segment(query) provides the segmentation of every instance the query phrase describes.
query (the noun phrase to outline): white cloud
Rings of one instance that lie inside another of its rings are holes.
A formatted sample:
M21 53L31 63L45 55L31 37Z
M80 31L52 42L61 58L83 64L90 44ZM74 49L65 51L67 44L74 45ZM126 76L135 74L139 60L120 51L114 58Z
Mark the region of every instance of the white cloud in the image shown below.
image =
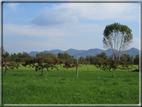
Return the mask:
M16 35L21 36L19 35L24 36L22 35L29 36L39 36L39 37L43 36L51 38L67 36L78 36L87 34L89 36L93 34L95 36L96 33L97 35L101 33L102 34L103 29L104 29L102 24L99 25L95 24L83 24L77 23L79 24L75 24L68 26L61 26L58 28L59 27L44 26L40 26L22 25L6 24L2 25L4 26L3 29L3 34L6 35Z
M16 7L21 3L8 3L7 6L8 7L12 9L12 10L16 10Z
M138 4L126 3L69 3L67 4L57 5L55 6L54 4L54 8L57 9L63 9L67 10L72 13L72 14L76 16L85 18L95 20L104 20L108 19L110 20L114 19L114 20L118 19L116 20L134 21L139 19L139 6Z
M38 26L34 26L26 25L28 26L19 25L9 24L5 24L3 29L4 31L3 30L4 35L17 35L21 36L19 35L32 36L48 36L46 37L53 36L64 36L68 35L61 29L53 28L42 27Z
M47 25L58 24L78 22L79 19L81 18L93 20L109 20L126 21L139 21L139 11L140 7L139 4L129 3L62 3L64 4L56 5L56 4L51 7L46 7L45 10L47 10L43 12L31 20L31 24L32 23L36 25L41 25L39 26Z
M52 10L48 11L45 11L40 14L36 17L31 20L31 23L37 25L41 26L50 25L60 24L67 23L78 22L78 19L73 15L69 12L64 10L65 11L59 10Z

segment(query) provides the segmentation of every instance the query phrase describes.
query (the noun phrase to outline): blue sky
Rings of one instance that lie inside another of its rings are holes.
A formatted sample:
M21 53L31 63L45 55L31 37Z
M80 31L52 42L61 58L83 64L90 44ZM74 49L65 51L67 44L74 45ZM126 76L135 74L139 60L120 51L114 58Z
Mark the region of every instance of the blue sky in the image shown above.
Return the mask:
M137 3L114 3L116 4L110 3L4 3L3 6L3 43L4 49L10 53L28 52L35 51L40 51L56 49L65 50L72 48L80 50L85 50L97 48L101 49L106 50L103 46L103 31L107 25L117 22L121 24L126 25L132 30L133 37L133 41L128 49L134 47L139 49L139 31L140 5Z

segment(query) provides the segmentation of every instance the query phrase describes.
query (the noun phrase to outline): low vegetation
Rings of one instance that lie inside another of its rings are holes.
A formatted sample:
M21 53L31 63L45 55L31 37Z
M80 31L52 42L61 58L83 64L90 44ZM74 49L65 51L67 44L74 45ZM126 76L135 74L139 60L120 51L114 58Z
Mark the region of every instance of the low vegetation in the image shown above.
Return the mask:
M25 66L20 66L19 69L13 69L15 70L10 69L7 76L3 76L3 104L138 104L139 102L139 73L137 72L130 72L134 69L129 70L131 71L126 71L122 72L119 68L115 70L116 74L116 78L112 78L112 70L110 70L111 72L99 69L92 65L89 65L89 71L87 71L87 67L86 65L82 65L82 67L79 67L79 77L76 77L76 67L67 69L66 68L62 68L58 65L59 70L53 69L52 71L50 68L49 73L45 68L44 71L44 75L42 76L38 76L42 73L39 71L36 72L34 68L29 68L29 66L23 67ZM134 66L137 67L137 65ZM4 68L3 71L4 73Z

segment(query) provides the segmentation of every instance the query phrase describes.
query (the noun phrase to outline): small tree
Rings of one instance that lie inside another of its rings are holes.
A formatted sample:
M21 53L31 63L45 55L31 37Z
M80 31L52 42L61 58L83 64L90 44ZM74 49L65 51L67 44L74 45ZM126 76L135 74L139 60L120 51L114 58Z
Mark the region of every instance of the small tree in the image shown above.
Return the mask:
M58 70L58 67L57 69L56 64L60 63L59 62L56 58L54 62L53 62L50 60L45 60L42 58L36 58L32 59L29 59L24 62L26 63L21 64L26 67L28 65L36 69L35 70L35 71L42 70L42 76L43 74L43 69L46 68L47 70L48 72L50 67L52 69L55 68Z
M19 63L14 61L10 61L8 56L5 60L5 58L2 58L2 67L5 67L5 77L7 74L7 70L9 69L13 69L17 68L18 70L19 64ZM8 62L7 63L7 61L8 61Z
M113 53L113 59L118 60L119 60L121 56L123 51L127 49L129 45L132 41L132 32L131 34L132 30L130 28L125 25L122 25L118 23L113 23L115 24L108 25L106 26L104 31L103 34L104 35L103 40L104 47L109 49L110 48L112 49ZM113 77L115 76L114 72L114 68L113 71Z
M58 53L58 58L60 59L64 59L64 54L62 53Z
M78 61L78 54L77 56L77 63L75 60L74 64L70 64L72 63L70 61L66 61L64 66L63 67L68 69L69 68L77 67L76 68L76 75L78 78L78 67L80 67L82 66L79 66Z
M105 52L100 53L102 54L98 54L95 56L103 58L105 60L109 59L108 58L108 57Z

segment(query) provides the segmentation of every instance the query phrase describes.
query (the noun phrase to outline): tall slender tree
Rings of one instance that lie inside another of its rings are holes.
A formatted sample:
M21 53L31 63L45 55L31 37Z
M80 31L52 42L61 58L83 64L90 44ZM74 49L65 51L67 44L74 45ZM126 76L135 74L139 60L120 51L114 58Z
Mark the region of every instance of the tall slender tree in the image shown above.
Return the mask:
M121 25L120 23L115 23L113 24L107 25L104 30L103 35L104 35L103 40L104 48L108 48L109 49L111 48L113 52L113 59L118 60L119 60L121 56L123 51L127 49L129 45L132 41L133 37L131 32L133 31L129 28L129 27L125 25ZM113 77L115 76L114 72L114 68L113 71Z

